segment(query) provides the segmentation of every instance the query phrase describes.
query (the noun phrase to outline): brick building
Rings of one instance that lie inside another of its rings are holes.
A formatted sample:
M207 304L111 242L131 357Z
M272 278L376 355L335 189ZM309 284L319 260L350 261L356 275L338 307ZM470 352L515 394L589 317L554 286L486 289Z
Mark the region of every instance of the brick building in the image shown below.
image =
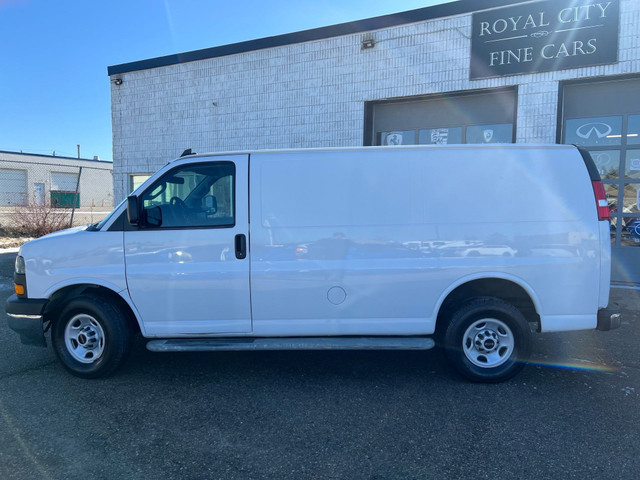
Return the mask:
M550 1L462 0L455 2L349 23L113 66L107 70L111 79L115 199L122 199L133 185L188 147L197 152L281 148L394 144L518 142L581 143L591 150L606 184L612 210L612 238L615 281L640 283L640 223L636 234L635 219L640 216L640 119L640 3L636 0L556 0Z
M91 207L108 208L113 207L113 162L96 159L88 159L18 152L0 151L0 207L12 207L30 204L66 207L91 208Z

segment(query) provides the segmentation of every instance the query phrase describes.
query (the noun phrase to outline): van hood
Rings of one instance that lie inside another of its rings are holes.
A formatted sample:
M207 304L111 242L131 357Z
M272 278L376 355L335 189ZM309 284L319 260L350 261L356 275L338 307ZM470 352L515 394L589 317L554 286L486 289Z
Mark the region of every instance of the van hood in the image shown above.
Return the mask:
M62 230L57 231L34 239L27 242L21 247L20 252L25 247L29 248L30 245L38 244L49 239L63 237L71 236L85 230L89 225L84 225L82 226L74 227Z
M82 226L74 227L61 230L45 235L37 239L35 239L36 241L42 239L72 235L77 233L77 232L86 230L88 225L84 225Z

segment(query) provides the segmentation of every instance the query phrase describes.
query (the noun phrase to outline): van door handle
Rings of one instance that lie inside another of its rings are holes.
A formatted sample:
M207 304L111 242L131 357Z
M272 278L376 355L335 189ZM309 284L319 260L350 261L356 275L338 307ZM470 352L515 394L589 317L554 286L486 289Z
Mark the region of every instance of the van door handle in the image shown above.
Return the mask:
M235 236L235 254L237 259L242 259L246 258L247 251L246 246L246 236L243 234L239 234Z

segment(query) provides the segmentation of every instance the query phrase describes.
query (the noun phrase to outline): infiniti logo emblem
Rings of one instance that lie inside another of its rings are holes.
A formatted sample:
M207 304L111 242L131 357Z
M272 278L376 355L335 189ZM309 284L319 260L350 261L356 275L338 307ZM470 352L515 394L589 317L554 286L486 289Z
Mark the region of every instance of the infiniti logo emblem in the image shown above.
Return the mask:
M586 139L590 138L595 132L596 136L600 139L605 137L612 132L612 128L610 125L603 123L589 123L578 127L576 131L576 135L581 138Z

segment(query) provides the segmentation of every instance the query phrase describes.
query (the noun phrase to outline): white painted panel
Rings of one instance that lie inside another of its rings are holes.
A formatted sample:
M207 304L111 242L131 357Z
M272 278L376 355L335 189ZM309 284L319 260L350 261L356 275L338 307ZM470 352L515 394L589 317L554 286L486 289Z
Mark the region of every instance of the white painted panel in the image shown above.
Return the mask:
M419 334L433 331L438 302L449 289L475 278L507 278L536 293L544 327L545 315L594 315L598 307L600 248L595 204L589 175L579 152L573 147L508 146L502 147L438 147L301 152L251 154L251 217L252 299L254 332L279 330L280 335L302 330L308 334ZM344 292L336 302L335 291Z

